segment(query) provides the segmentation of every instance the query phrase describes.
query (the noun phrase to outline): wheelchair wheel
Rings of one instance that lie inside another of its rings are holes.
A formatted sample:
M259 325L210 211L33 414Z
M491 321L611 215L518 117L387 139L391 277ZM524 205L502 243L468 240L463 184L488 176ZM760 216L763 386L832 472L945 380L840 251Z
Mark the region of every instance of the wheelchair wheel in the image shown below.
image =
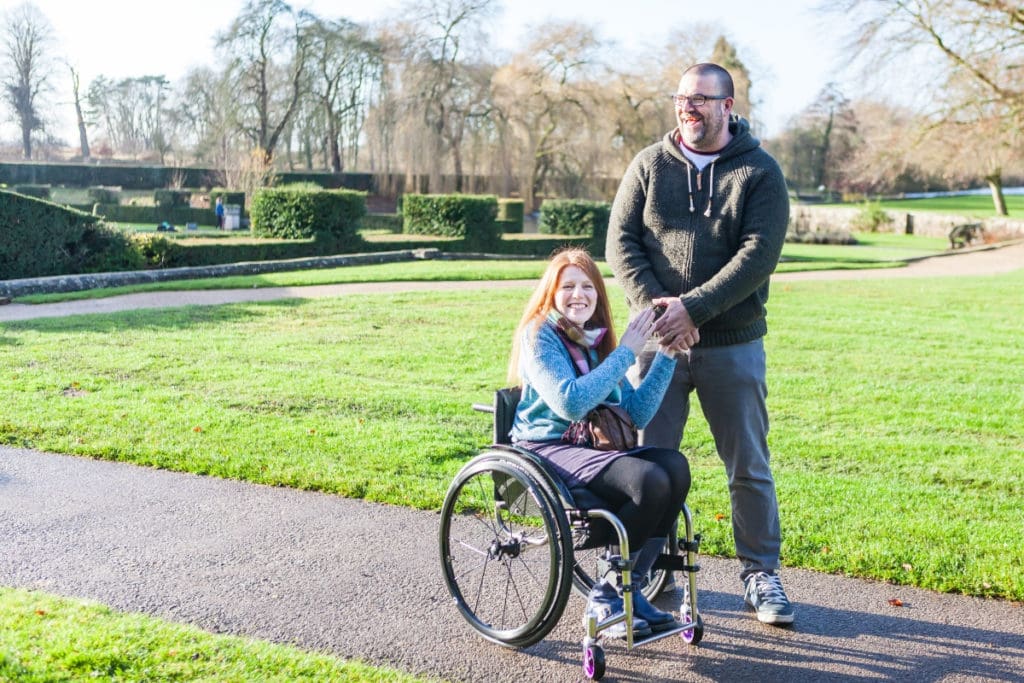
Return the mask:
M572 547L566 514L545 492L543 487L526 468L520 467L506 457L490 457L485 453L464 466L452 482L442 507L439 543L445 583L460 612L470 625L487 640L511 647L526 647L543 639L557 623L563 612L570 592Z

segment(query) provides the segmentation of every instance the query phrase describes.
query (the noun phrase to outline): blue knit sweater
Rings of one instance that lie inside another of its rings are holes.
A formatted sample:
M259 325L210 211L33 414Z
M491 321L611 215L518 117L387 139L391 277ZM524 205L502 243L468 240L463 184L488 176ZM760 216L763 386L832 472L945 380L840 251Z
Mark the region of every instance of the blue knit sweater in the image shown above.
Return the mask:
M546 441L559 440L571 422L579 420L600 403L620 404L627 410L637 426L643 429L654 416L668 387L676 363L675 359L659 352L641 385L635 389L624 376L635 360L635 356L629 348L620 346L588 374L579 376L564 344L552 326L543 323L534 340L527 335L522 341L521 371L522 393L511 431L512 441Z

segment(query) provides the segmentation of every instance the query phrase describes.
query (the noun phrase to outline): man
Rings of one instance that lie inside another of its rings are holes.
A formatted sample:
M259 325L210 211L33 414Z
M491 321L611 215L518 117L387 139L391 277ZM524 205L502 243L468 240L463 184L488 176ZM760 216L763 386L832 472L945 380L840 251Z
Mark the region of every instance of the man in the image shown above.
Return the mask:
M777 264L784 243L789 213L788 193L781 170L750 133L747 121L731 115L735 91L729 73L717 64L702 63L685 70L674 97L677 128L636 156L624 175L612 207L605 256L625 291L632 315L655 303L667 306L655 328L662 341L688 350L678 360L673 381L656 416L641 434L642 444L678 449L689 412L689 395L695 389L727 473L731 499L734 540L747 602L762 623L791 624L795 615L778 576L781 535L775 487L769 464L766 366L763 341L769 278ZM648 345L633 372L642 377L652 361L657 347Z

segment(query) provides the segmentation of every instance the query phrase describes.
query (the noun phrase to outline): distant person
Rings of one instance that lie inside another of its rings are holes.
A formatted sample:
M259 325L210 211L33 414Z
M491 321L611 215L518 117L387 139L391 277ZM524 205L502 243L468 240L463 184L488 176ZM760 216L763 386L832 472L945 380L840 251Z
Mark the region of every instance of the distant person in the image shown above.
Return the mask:
M222 197L218 196L215 202L215 211L218 229L224 229L225 209Z
M769 464L766 362L763 341L769 278L777 266L787 230L789 203L786 184L779 166L751 134L746 120L732 116L735 89L730 74L718 64L704 63L685 69L673 98L677 127L634 158L624 175L612 206L606 244L607 260L625 291L632 316L640 316L655 300L670 302L653 329L660 344L683 347L664 401L641 435L642 444L678 449L690 409L689 396L695 390L727 473L732 507L732 525L746 601L762 623L791 624L795 614L779 578L781 534L775 485ZM650 342L639 358L637 377L643 377L653 369L659 346Z
M569 488L586 488L605 501L626 527L633 566L634 587L650 571L680 513L691 483L688 461L674 448L639 447L628 450L599 450L571 438L571 426L603 402L622 406L638 427L646 424L660 403L674 370L676 349L665 346L656 351L645 379L634 388L625 374L653 333L655 313L650 309L637 315L617 341L606 291L598 266L583 249L571 249L555 254L529 300L515 334L509 369L509 380L521 385L522 391L511 431L512 441L544 457ZM639 636L680 626L671 614L652 606L639 590L634 590L634 634ZM622 593L614 584L599 577L588 597L587 612L602 620L624 612ZM605 631L610 636L625 637L624 621Z

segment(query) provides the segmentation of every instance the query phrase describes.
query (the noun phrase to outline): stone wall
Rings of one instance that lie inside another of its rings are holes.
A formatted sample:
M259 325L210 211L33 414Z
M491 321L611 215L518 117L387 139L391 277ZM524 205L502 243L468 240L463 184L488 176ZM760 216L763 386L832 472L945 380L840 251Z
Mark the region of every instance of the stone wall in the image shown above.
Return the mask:
M997 217L981 219L961 215L918 212L913 214L913 234L945 238L954 226L963 224L980 222L986 232L1003 236L1005 238L1017 238L1024 237L1024 220L1004 217ZM806 218L812 228L817 231L825 231L841 229L852 230L853 221L861 212L861 207L841 207L795 204L791 204L791 219L801 215ZM906 231L908 212L886 211L894 220L888 227L882 227L882 231L902 233Z
M320 268L331 268L352 265L364 265L438 258L440 253L437 249L421 249L361 254L342 255L259 262L248 262L197 267L55 276L5 280L0 282L0 298L13 298L30 294L57 293L166 281L235 275L246 275Z

